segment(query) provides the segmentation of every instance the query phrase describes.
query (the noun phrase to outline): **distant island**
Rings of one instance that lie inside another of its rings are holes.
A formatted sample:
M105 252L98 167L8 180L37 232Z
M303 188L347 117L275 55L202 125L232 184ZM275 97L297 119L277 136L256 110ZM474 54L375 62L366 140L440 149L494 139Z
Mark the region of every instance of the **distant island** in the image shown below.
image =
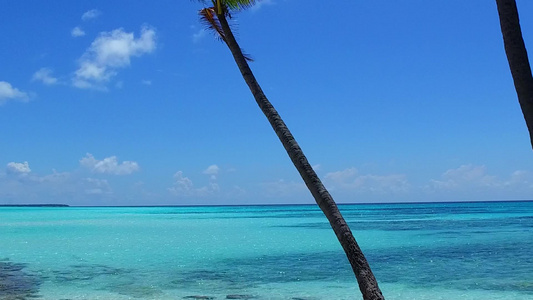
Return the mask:
M0 204L0 207L69 207L69 205L63 204Z

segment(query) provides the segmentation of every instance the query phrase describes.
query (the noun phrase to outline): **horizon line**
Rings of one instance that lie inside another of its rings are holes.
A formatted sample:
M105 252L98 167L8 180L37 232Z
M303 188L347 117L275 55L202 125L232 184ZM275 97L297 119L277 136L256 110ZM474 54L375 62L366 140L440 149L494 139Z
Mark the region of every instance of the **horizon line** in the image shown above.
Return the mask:
M265 204L200 204L164 205L73 205L57 203L44 203L42 204L0 204L0 207L52 207L56 208L67 207L72 207L74 208L79 207L83 208L84 207L129 207L133 208L138 207L227 207L250 206L311 206L318 205L315 203L285 203L273 204L269 203ZM432 201L416 201L408 202L410 201L394 202L368 202L346 203L337 203L338 206L345 205L379 205L402 204L437 204L460 203L492 203L515 202L533 202L533 198L528 200L464 200Z

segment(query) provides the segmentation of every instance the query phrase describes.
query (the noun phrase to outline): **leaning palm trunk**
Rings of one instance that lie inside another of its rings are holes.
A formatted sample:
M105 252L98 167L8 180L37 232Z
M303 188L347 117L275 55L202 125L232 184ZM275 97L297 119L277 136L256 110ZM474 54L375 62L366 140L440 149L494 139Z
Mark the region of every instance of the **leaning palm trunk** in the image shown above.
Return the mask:
M295 139L271 103L267 99L248 65L247 61L233 35L224 14L217 14L217 16L223 31L226 43L230 49L236 62L258 105L267 118L286 150L290 158L300 174L315 200L327 218L345 252L354 272L364 300L373 300L384 299L377 282L365 257L352 234L350 229L340 212L335 202L320 180L308 161Z
M515 0L496 0L505 49L512 76L514 81L515 88L518 98L526 123L530 136L530 140L533 148L533 78L529 62L527 53L522 35L517 8Z

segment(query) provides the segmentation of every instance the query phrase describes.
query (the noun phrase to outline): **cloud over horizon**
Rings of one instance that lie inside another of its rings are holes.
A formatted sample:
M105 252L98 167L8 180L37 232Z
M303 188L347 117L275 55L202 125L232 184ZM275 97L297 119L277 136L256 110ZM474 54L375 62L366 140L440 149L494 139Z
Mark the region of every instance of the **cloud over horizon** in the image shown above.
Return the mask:
M298 197L305 194L306 186L303 182L299 181L287 181L283 179L280 179L276 181L265 182L260 184L261 188L261 193L270 198L277 198Z
M250 192L250 186L240 187L235 182L231 182L223 188L218 183L222 169L215 164L209 166L197 173L198 178L193 180L202 183L197 185L182 170L174 173L171 187L155 190L147 196L142 194L139 199L129 200L132 195L128 194L134 184L126 186L122 182L122 191L117 194L111 187L110 179L87 176L86 172L75 170L68 172L57 172L41 175L34 172L27 161L19 162L12 161L7 163L4 170L0 170L0 195L7 199L18 199L19 202L30 203L50 197L66 203L101 203L121 196L125 205L131 201L136 204L149 203L157 198L160 203L168 203L164 196L160 197L154 195L167 193L189 203L215 203L222 200L246 204L248 200L242 198L246 196L260 203L300 203L313 201L302 180L278 180L250 183L253 188ZM485 166L467 164L444 171L439 179L429 179L423 182L412 183L407 180L407 176L400 174L377 175L359 172L355 167L327 173L322 179L338 203L355 202L439 201L512 200L528 200L533 192L533 173L523 170L512 171L508 176L501 177L490 175ZM98 159L89 153L79 160L80 167L87 169L94 174L107 175L128 175L140 170L138 163L131 161L120 161L114 156ZM70 202L69 197L77 198Z
M109 183L106 179L85 178L78 176L74 173L66 172L56 172L54 169L50 174L41 175L33 173L30 168L28 162L19 163L11 162L6 165L6 174L0 173L0 199L2 204L40 204L45 203L72 204L88 205L95 204L103 204L113 192Z
M435 192L466 192L470 193L478 191L481 192L511 192L528 191L533 193L533 173L522 170L515 170L506 178L502 178L488 174L487 168L483 165L478 166L470 164L465 164L457 168L447 170L442 174L440 179L432 179L426 188Z
M140 169L138 163L133 161L124 161L119 164L116 156L107 157L101 160L95 159L93 155L87 152L86 156L79 160L80 165L90 170L91 172L103 174L122 175L128 175L139 170Z
M406 193L411 189L411 185L408 181L406 175L402 174L379 175L371 174L360 174L356 168L349 168L344 170L327 173L324 178L325 183L333 190L349 190L359 192L369 192L377 194L387 194Z
M170 193L176 196L183 197L197 198L200 197L212 196L220 191L220 188L217 182L217 175L220 169L217 165L211 165L202 172L202 173L209 176L209 182L204 186L198 188L194 187L192 180L184 175L182 171L178 171L173 175L174 181L173 186L167 189Z
M94 195L111 194L112 192L110 185L106 179L85 178L84 181L88 184L84 185L84 192L89 195Z

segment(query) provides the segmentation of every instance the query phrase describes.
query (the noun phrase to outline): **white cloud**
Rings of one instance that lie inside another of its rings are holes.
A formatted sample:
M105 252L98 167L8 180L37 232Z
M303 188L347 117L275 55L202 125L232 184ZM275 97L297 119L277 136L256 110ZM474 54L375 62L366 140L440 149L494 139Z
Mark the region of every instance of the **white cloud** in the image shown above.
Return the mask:
M449 169L443 173L440 180L430 180L430 184L433 188L440 189L448 189L446 190L461 189L467 186L493 186L499 184L495 177L487 175L485 166L476 166L469 164L467 165L463 165L455 169Z
M39 81L46 85L53 85L58 83L58 79L52 76L52 70L47 68L41 68L41 69L35 72L32 77L32 81Z
M120 28L109 32L102 32L93 42L79 60L80 67L75 72L73 80L73 86L80 88L88 88L105 89L105 85L110 79L116 75L119 69L129 66L132 57L138 57L154 51L156 47L155 37L156 35L155 30L147 27L143 27L139 38L135 38L134 33L129 33Z
M108 194L112 193L111 187L110 186L107 180L104 179L86 178L84 180L86 184L84 190L86 194L91 195L97 195Z
M15 180L19 182L37 184L43 183L50 184L60 183L66 181L70 177L70 173L65 172L59 173L54 170L51 174L40 176L32 172L29 166L28 162L20 163L11 162L7 164L6 173L10 179Z
M277 181L267 182L261 184L264 195L268 197L275 198L290 197L294 197L305 194L306 187L303 182L298 182L290 181L288 182L282 179Z
M341 170L343 171L330 172L326 174L325 179L327 179L331 180L335 182L344 182L357 174L357 170L354 168L347 168L349 169Z
M109 174L118 175L126 175L130 174L139 170L139 166L137 162L129 161L124 161L119 164L116 156L107 157L102 160L95 159L93 155L87 153L85 157L80 160L80 164L95 173Z
M401 174L382 175L366 174L359 174L355 168L349 168L344 170L327 173L324 178L328 186L333 190L344 190L360 192L369 192L373 194L404 193L409 191L411 187L405 175Z
M216 176L219 172L220 168L216 165L210 165L207 169L203 171L203 174L211 175L212 176Z
M143 80L140 82L144 85L149 85L147 86L152 85L152 81L150 80Z
M192 38L193 42L196 43L197 43L205 37L207 33L207 30L203 29L199 29L197 32L193 33Z
M513 172L508 180L504 182L505 187L506 186L511 186L511 187L519 185L523 185L530 188L533 188L533 176L531 172L520 170L518 170Z
M506 191L531 190L533 193L533 174L527 171L521 170L517 170L511 173L507 179L503 179L493 175L489 175L485 166L477 166L470 164L466 164L454 169L449 169L441 175L441 179L437 180L432 179L427 188L432 191L464 191L471 192L483 190L484 191Z
M13 87L10 83L4 81L0 81L0 106L9 100L17 100L22 102L26 102L30 99L29 98L28 94L19 90L18 89Z
M74 173L53 171L49 174L41 175L34 173L30 168L28 162L18 163L12 162L7 165L6 173L0 172L0 198L5 203L19 204L30 203L40 204L45 203L84 204L85 205L104 204L112 193L111 187L107 180L91 178L83 178L78 176Z
M26 161L22 163L20 163L12 162L8 163L6 169L6 173L11 174L21 175L24 174L28 174L32 171L31 170L27 161Z
M239 186L235 185L232 188L231 192L230 190L230 196L232 200L236 200L236 198L241 197L246 195L247 193L246 189L243 188Z
M177 195L180 194L188 195L193 189L193 184L191 180L187 177L184 177L182 171L179 171L174 174L174 179L175 181L173 187L169 188L169 189L172 193Z
M86 33L79 27L78 26L74 27L71 31L71 36L74 37L78 37L85 36Z
M81 18L84 21L86 21L97 18L98 17L101 15L101 12L96 9L91 9L83 14Z
M67 172L57 172L56 170L52 170L54 171L50 174L42 176L37 176L33 177L33 180L38 182L47 183L63 183L71 179L71 174Z
M349 201L353 202L352 196L356 194L364 195L367 202L370 197L387 195L402 196L408 195L412 188L405 175L401 174L382 175L366 174L361 174L354 168L348 168L340 171L327 173L323 178L323 182L329 191L337 193L343 199L350 199ZM286 181L282 179L277 181L261 183L263 195L269 197L279 199L283 198L293 202L297 202L305 197L311 197L305 184L301 181ZM320 169L319 164L312 168Z
M44 176L40 176L31 172L28 162L22 163L9 163L6 172L7 176L3 176L0 172L0 198L6 201L15 201L11 203L42 203L46 201L57 201L57 195L67 193L71 191L70 187L67 183L70 178L70 174L66 173L59 173L55 172Z
M208 184L199 188L195 188L193 184L192 180L184 176L182 171L179 171L174 174L174 183L172 187L168 188L169 192L176 196L187 197L194 197L192 198L211 196L220 191L220 187L216 181L216 173L218 173L218 168L216 165L212 165L203 173L211 176ZM209 170L209 174L205 172ZM214 166L215 168L210 168Z

